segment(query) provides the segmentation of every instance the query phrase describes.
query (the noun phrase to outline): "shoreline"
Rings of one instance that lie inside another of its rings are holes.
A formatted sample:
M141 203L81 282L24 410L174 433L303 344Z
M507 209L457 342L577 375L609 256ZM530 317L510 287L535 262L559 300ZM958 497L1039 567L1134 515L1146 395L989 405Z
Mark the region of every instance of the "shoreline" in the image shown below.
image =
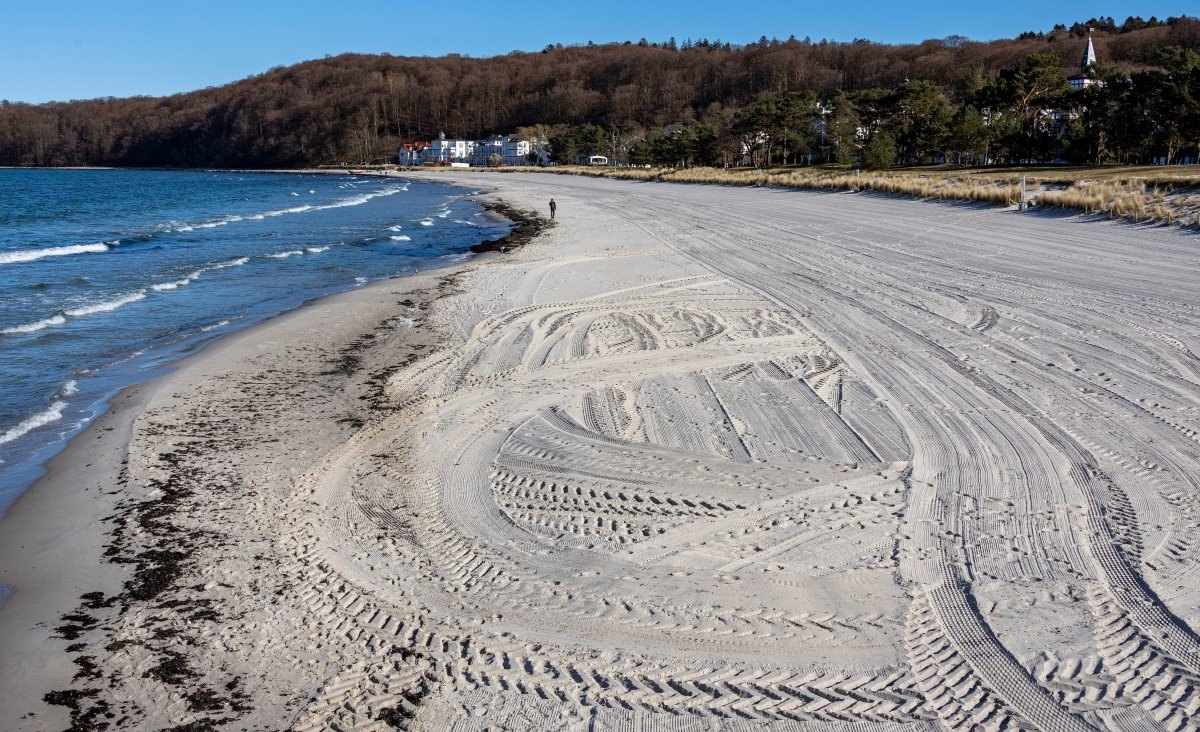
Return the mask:
M130 450L136 425L165 390L255 351L255 342L282 334L292 341L333 313L354 310L340 315L326 349L336 363L327 375L338 374L341 391L382 388L363 373L363 337L383 324L412 321L402 313L426 307L438 289L462 271L486 264L500 251L525 243L530 222L523 212L490 201L483 206L490 216L511 224L511 234L497 241L519 240L505 248L469 246L469 260L391 277L315 298L203 344L198 350L164 366L165 372L122 388L105 400L97 416L79 430L42 466L46 470L10 503L0 521L0 677L0 727L40 729L46 724L63 728L98 718L79 715L80 695L46 688L48 708L33 687L55 678L62 688L92 671L77 642L111 614L114 601L147 567L114 552L113 537L121 523L120 512L137 495L129 479ZM363 416L344 418L353 429L378 406L378 396L359 396L369 402ZM14 715L16 698L38 707ZM430 333L412 340L420 349L429 348Z
M122 349L114 348L112 358L84 364L89 367L67 375L68 392L45 396L41 402L30 399L28 403L18 400L25 409L12 416L9 439L17 442L3 446L10 451L0 462L0 481L4 489L0 502L0 520L24 492L45 474L45 464L61 451L68 440L94 421L108 408L107 404L125 385L139 383L159 373L217 337L237 332L330 295L360 287L360 282L339 281L331 282L321 274L314 274L311 286L289 292L259 306L244 309L218 322L205 323L199 320L189 329L186 323L164 336ZM442 268L476 257L476 244L488 234L462 226L461 248L435 257L419 253L401 268L420 270L425 267ZM479 202L464 194L461 201L491 221L513 230L520 222L495 215ZM387 265L377 271L367 268L370 283L402 267ZM434 182L448 193L471 191ZM153 290L177 287L179 283L152 285ZM140 371L149 362L154 362L148 374ZM5 592L0 586L0 608L4 603ZM150 283L140 289L153 296ZM196 276L209 265L198 265ZM67 406L52 404L60 400ZM367 276L356 280L368 282Z
M138 405L129 436L111 433L127 499L115 507L105 551L126 573L119 589L83 594L43 646L73 662L47 687L46 665L1 676L0 728L59 728L491 730L885 728L921 732L951 728L1149 729L1192 716L1190 634L1200 621L1191 504L1180 503L1200 462L1183 427L1197 423L1194 308L1200 273L1186 234L881 198L527 177L502 180L484 198L539 211L551 195L558 203L557 223L525 248L400 285L298 312L181 369ZM446 180L489 188L488 176L460 174ZM15 708L48 691L50 703Z
M121 390L109 401L109 408L70 440L46 465L48 472L18 497L0 523L0 583L14 588L0 609L0 700L0 719L8 730L22 723L40 729L56 711L77 713L79 699L68 693L55 696L55 705L34 717L13 716L15 700L31 701L30 687L54 678L64 687L89 668L70 653L75 641L93 629L141 568L136 562L113 563L111 539L120 506L138 495L127 474L135 425L158 396L184 382L210 373L257 350L258 341L297 340L315 324L336 314L340 331L325 350L343 379L342 389L363 388L365 383L351 383L350 374L361 369L360 357L353 353L363 333L427 302L428 293L460 271L487 263L494 255L484 254L463 263L395 277L320 298L214 341L172 365L169 372ZM62 714L60 728L82 720ZM52 579L43 574L48 566L55 572ZM397 296L410 305L396 305ZM341 319L357 320L352 327Z

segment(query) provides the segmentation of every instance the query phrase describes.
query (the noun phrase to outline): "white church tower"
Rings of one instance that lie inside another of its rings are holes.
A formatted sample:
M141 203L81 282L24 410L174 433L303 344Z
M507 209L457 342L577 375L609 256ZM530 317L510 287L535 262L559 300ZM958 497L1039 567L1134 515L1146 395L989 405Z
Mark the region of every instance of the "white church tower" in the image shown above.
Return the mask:
M1074 89L1081 89L1096 85L1102 84L1101 80L1093 79L1091 67L1097 62L1097 58L1094 47L1091 34L1091 29L1089 29L1089 34L1081 62L1079 74L1069 77L1070 86Z

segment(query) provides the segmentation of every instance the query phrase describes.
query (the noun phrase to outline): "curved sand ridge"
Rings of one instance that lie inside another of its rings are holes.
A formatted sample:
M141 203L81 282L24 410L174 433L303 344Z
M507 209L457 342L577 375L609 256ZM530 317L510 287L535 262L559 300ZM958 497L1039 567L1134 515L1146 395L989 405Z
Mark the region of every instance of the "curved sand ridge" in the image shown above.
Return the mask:
M1160 240L1177 257L1187 241L1176 234L889 201L706 189L694 196L672 187L571 183L593 208L636 225L632 236L676 255L610 249L601 261L557 259L544 246L510 302L533 301L477 323L463 345L395 376L389 390L405 408L365 431L312 477L326 521L307 528L306 547L320 546L333 572L356 577L364 598L411 613L402 631L453 657L417 721L470 711L473 693L490 699L474 712L503 726L533 699L559 700L548 709L650 728L669 728L662 711L769 722L801 721L1007 729L1192 728L1197 705L1197 639L1188 622L1194 603L1173 603L1195 558L1164 547L1192 547L1191 503L1195 441L1194 287L1170 277L1145 295L1138 288L1155 275L1119 239ZM1164 441L1160 480L1174 488L1147 489L1129 456L1131 446ZM405 538L401 561L363 573L394 541L362 542L364 518ZM588 282L588 272L606 265L646 284ZM1131 553L1157 533L1158 564ZM423 610L431 610L439 629L425 628ZM1078 258L1098 238L1094 262Z
M288 579L289 610L257 619L252 633L274 639L241 682L264 720L273 712L295 729L994 730L1197 729L1200 725L1200 562L1199 271L1192 237L1170 231L865 196L647 184L515 174L453 177L532 209L555 196L560 226L507 258L467 268L426 317L448 337L445 346L400 366L386 380L387 407L275 498L258 498L259 515L221 517L272 536L269 558ZM219 634L228 651L196 652L203 674L238 656L239 630ZM253 606L254 594L233 589L221 595L230 608ZM177 724L200 718L176 707L163 718ZM327 672L299 671L315 653Z

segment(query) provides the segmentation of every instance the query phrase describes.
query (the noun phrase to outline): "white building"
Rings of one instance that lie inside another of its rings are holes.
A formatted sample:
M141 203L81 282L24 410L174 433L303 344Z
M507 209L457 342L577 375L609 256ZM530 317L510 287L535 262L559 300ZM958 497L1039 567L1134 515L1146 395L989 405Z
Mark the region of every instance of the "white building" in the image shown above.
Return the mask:
M473 142L466 140L448 140L444 132L439 132L438 138L432 141L430 148L424 153L427 157L424 162L442 163L461 162L469 162L472 152Z
M505 165L523 165L528 163L527 157L532 149L531 143L527 140L521 140L515 139L510 136L503 137L501 155Z
M510 136L495 135L483 140L447 139L445 132L439 132L438 137L430 143L423 142L405 143L399 151L399 162L406 165L423 164L453 164L458 163L481 167L491 166L498 158L501 164L515 166L529 164L528 155L534 150L530 141L517 139ZM547 161L543 151L539 151L539 162L544 165Z
M489 138L472 142L471 164L475 166L484 167L492 165L494 160L500 160L503 164L503 150L505 138L496 135Z
M517 139L510 136L495 135L484 140L475 141L472 156L472 165L491 166L495 160L499 160L500 164L508 166L517 166L530 164L527 158L532 148L530 141Z

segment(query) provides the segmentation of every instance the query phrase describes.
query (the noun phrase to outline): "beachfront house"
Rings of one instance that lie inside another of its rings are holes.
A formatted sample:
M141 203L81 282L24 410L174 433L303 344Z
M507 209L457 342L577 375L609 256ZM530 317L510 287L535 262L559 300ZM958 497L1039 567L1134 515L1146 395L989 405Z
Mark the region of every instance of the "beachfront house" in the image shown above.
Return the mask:
M409 165L407 166L419 165L426 161L426 152L431 148L431 143L427 141L416 141L402 144L399 153L398 160L401 165Z
M453 139L447 139L445 132L439 132L438 138L433 141L429 151L427 162L445 164L457 162L462 163L469 163L471 158L473 143L467 140Z
M420 141L401 144L398 159L401 165L445 164L468 164L479 168L497 164L516 166L531 164L528 157L533 150L532 142L509 136L495 135L482 140L450 139L442 131L433 142ZM544 147L539 153L538 164L546 164Z
M503 140L501 153L503 161L505 165L524 165L529 163L528 156L532 150L532 146L530 140L524 140L516 139L510 136L505 136Z
M486 139L473 141L470 162L472 166L485 167L504 163L503 154L504 138L499 135L495 135Z
M508 166L519 166L529 164L528 156L532 149L531 143L527 140L518 139L508 135L495 135L486 139L475 141L472 156L472 165L487 166L498 164Z

